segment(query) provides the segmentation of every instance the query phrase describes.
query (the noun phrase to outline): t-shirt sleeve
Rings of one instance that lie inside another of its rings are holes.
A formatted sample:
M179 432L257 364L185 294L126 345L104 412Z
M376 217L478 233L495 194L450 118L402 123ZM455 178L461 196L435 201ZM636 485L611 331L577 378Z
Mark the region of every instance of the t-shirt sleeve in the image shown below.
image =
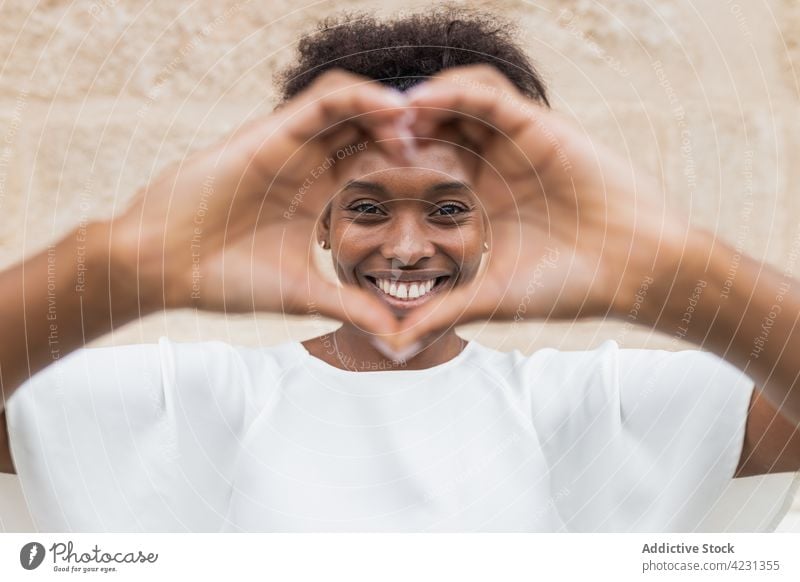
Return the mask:
M16 391L6 406L12 455L34 523L40 531L219 531L225 517L238 443L252 418L249 378L230 347L220 343L174 344L163 338L156 344L80 349L38 373Z
M633 495L624 499L627 514L646 513L651 505L668 531L741 531L760 532L773 530L790 507L797 483L794 474L773 475L751 480L732 479L740 461L749 407L755 386L753 380L733 365L712 353L696 350L677 351L623 349L617 351L617 369L621 406L622 436L639 453L642 477L627 474ZM646 518L636 518L634 524L638 530L649 526ZM651 493L636 496L636 492Z
M562 352L553 355L548 366L567 370L568 377L560 378L558 394L551 399L557 412L543 428L542 436L554 486L562 492L557 501L559 511L569 531L703 531L711 528L709 517L724 504L723 494L731 484L741 453L748 408L754 386L751 379L728 362L710 353L697 350L674 351L620 348L610 340L594 351L578 353ZM765 517L762 497L759 511L738 506L738 530L763 531L773 525L788 505L791 487L784 487L781 500L770 499L773 512ZM752 504L759 505L759 498L754 495Z
M754 386L751 379L731 364L711 353L695 350L672 352L661 350L617 350L617 363L621 425L620 440L626 444L630 465L621 475L629 484L629 491L620 501L631 522L631 529L641 530L663 525L664 531L696 531L733 478L741 454L748 409Z

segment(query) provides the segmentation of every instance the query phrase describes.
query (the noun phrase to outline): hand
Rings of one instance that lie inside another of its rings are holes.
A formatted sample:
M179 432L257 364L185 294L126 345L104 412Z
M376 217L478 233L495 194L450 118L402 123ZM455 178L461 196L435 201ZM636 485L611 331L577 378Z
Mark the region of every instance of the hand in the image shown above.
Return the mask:
M416 108L416 118L411 128L417 139L434 139L455 127L478 156L478 177L474 186L489 219L491 248L485 272L471 285L456 289L409 315L390 344L400 350L433 331L477 320L522 320L541 318L569 319L616 314L640 284L645 273L652 272L657 254L661 265L672 262L687 230L682 220L669 214L651 195L658 190L651 180L636 174L627 162L596 144L564 118L525 98L503 75L487 65L451 69L409 92L409 106Z
M297 314L316 312L328 317L351 321L375 334L394 331L397 319L375 298L357 288L340 288L323 278L313 260L312 246L316 245L315 224L329 198L335 193L336 152L361 139L404 164L402 118L404 97L376 83L345 72L335 71L322 75L310 88L268 117L253 122L214 147L195 154L144 188L124 214L111 222L113 255L120 268L135 269L142 302L153 309L189 307L230 312L270 311Z

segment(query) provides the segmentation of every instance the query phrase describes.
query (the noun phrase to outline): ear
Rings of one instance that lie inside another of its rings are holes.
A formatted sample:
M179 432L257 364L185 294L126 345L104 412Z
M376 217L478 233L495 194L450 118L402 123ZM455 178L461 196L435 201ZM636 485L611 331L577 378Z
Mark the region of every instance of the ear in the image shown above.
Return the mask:
M331 202L328 202L323 211L317 224L316 234L318 243L319 242L323 241L327 243L327 248L330 248L330 226Z
M490 221L487 214L484 212L482 212L483 230L484 241L483 246L483 253L487 252L491 246L490 237Z

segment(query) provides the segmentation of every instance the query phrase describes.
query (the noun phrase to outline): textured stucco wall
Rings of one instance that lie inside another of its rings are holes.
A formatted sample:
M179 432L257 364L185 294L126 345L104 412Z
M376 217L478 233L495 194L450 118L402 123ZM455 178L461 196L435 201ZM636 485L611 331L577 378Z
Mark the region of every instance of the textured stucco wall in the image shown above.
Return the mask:
M111 0L9 0L0 7L0 264L7 265L41 248L87 217L110 215L165 165L218 138L246 119L269 111L273 102L272 74L291 59L295 40L319 18L346 8L392 13L427 6L430 2L369 1L199 0L194 2ZM522 25L528 47L550 84L556 107L570 114L619 151L661 178L671 203L753 255L785 269L797 259L800 242L800 164L793 162L800 149L800 4L791 0L717 0L660 2L631 0L537 0L469 3L502 11ZM222 339L230 342L271 344L311 336L332 327L298 318L197 316L189 312L152 316L99 341L103 344L153 341L166 334L178 340ZM612 337L625 347L687 348L675 339L609 322L518 325L513 335L502 325L473 325L464 332L500 349L531 351L542 346L586 348ZM15 479L0 479L0 531L27 528ZM800 531L800 508L784 524Z

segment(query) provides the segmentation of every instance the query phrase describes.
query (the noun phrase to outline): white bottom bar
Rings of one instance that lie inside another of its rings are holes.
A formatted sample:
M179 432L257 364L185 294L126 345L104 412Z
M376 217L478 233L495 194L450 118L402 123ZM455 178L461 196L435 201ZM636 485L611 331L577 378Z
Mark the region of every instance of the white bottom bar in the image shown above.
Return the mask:
M769 581L800 580L800 534L355 534L73 534L2 534L0 549L0 579L5 580L172 580L198 576L208 579L239 581L254 580L304 581L309 580L390 582L436 580L519 582L573 580L748 580ZM27 561L29 566L38 559L42 563L29 571L21 563ZM33 541L41 545L30 556ZM43 559L39 548L46 550Z

